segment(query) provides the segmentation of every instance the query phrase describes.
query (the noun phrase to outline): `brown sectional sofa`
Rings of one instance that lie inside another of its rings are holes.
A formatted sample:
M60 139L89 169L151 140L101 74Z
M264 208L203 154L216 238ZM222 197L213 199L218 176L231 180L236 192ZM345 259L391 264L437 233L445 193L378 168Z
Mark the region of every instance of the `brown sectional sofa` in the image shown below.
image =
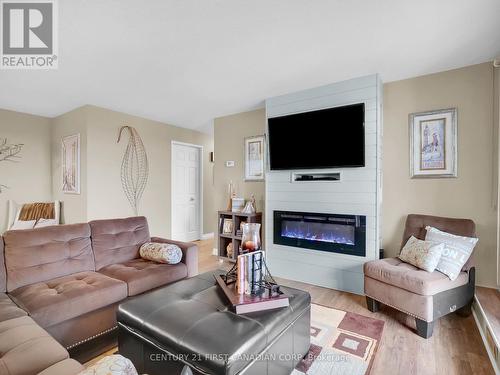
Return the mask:
M44 375L77 373L82 368L79 363L68 358L68 350L90 343L114 331L116 327L116 311L118 304L126 298L196 274L198 265L196 244L172 241L155 237L151 240L146 217L133 217L124 219L98 220L83 224L62 225L29 230L7 231L0 240L0 375L35 374L42 371ZM150 240L177 243L183 252L182 262L176 265L159 264L139 258L139 247ZM24 337L23 346L19 347L13 337Z

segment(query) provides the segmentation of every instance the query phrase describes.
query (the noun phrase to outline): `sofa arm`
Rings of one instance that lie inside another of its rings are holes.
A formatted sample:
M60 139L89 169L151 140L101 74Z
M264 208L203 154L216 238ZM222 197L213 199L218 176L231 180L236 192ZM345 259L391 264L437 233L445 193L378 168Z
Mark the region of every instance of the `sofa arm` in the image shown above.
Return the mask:
M198 273L198 246L193 243L172 240L159 237L152 237L150 242L156 242L174 244L180 247L183 253L183 256L181 262L185 263L187 267L188 277L196 276Z

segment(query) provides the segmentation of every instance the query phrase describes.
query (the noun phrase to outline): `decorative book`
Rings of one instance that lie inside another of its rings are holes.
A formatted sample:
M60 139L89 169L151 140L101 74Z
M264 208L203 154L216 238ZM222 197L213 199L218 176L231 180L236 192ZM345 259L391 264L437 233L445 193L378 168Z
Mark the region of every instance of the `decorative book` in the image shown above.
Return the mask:
M280 287L271 276L267 268L263 251L256 251L238 256L237 262L229 272L224 275L214 275L217 282L225 294L237 314L241 314L272 309L289 306L289 298L280 289Z

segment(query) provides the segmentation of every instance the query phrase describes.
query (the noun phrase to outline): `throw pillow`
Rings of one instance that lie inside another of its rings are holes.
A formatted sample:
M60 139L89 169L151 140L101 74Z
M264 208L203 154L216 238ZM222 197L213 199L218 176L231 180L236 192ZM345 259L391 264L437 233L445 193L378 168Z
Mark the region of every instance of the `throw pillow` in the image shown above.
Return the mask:
M447 275L451 280L455 280L460 273L464 265L470 257L475 246L478 241L478 238L467 237L454 235L446 232L441 231L433 227L427 226L426 229L427 233L425 239L429 241L439 242L444 244L444 248L442 256L436 268L439 271Z
M35 224L36 220L21 221L22 220L15 220L13 224L10 229L11 230L16 230L33 229Z
M176 244L163 243L147 242L140 247L140 254L141 258L148 260L154 261L159 263L172 264L176 264L180 262L182 258L182 251L179 246L175 245Z
M78 375L136 375L138 374L134 366L130 360L120 355L111 355L103 358L97 362L93 365L80 372Z
M444 248L444 244L421 240L411 236L401 251L399 257L402 261L413 265L418 268L422 269L429 272L433 272L436 268L439 262Z
M50 226L56 225L58 224L56 219L51 219L39 218L34 227L35 228L45 227Z

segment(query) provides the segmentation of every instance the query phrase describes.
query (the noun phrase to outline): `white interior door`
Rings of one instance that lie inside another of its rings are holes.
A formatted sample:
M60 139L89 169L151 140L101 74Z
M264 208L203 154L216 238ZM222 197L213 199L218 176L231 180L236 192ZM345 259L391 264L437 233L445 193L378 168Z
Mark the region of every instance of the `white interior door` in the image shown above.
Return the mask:
M201 150L199 147L177 143L172 143L172 150L172 238L176 240L187 241L193 241L201 238L201 166Z

